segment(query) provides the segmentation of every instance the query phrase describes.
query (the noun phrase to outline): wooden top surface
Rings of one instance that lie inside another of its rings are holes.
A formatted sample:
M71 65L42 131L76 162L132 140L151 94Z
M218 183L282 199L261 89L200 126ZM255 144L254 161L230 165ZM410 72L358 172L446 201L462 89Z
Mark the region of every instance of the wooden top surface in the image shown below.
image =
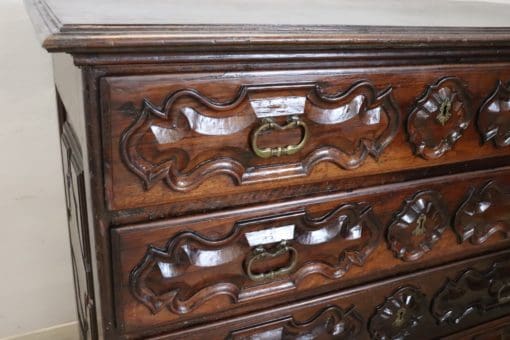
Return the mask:
M416 0L359 0L355 1L333 0L144 0L25 0L30 14L45 48L54 51L82 51L143 48L156 50L177 48L215 48L233 46L249 47L279 45L295 46L324 44L340 46L394 44L407 44L411 45L465 43L506 44L510 42L510 4L502 1Z

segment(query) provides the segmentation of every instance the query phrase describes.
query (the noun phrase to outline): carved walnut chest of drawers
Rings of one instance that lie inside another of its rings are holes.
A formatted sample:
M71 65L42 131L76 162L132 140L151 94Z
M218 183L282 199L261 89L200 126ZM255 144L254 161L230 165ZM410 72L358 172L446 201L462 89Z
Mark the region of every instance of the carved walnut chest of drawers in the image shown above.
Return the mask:
M27 0L27 7L45 48L53 52L54 70L79 325L82 339L395 339L465 338L502 339L510 334L510 28L504 28L510 14L510 5L450 1L434 2L356 2L262 0L249 2L215 1L101 1Z

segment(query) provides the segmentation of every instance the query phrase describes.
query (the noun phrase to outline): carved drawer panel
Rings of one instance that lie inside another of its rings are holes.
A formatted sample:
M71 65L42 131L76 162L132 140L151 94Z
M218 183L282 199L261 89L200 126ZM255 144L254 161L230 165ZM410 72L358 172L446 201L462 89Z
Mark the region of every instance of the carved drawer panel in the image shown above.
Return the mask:
M477 272L496 286L510 277L510 254L507 250L496 254L480 257L414 273L401 277L334 293L252 314L231 320L226 320L154 338L155 339L201 339L204 333L215 339L241 339L245 340L266 339L276 340L285 339L436 339L453 333L466 335L454 338L465 339L477 334L475 325L506 315L510 312L510 305L504 298L493 302L490 309L473 309L468 302L488 301L495 295L488 284L482 288L475 285L459 287L461 294L444 293L451 282L466 272ZM456 323L438 321L436 313L438 300L445 303L452 309L463 313L466 317ZM504 334L505 318L493 324L495 329L493 335ZM497 276L491 276L495 268L499 268ZM507 291L505 297L510 296L510 291Z
M510 315L489 322L460 332L444 338L448 340L462 340L466 339L479 340L507 340L510 336Z
M251 208L124 227L112 230L113 260L118 324L129 334L148 328L174 329L184 322L190 325L260 309L262 304L280 304L386 277L461 259L481 253L510 246L508 227L510 217L505 209L506 197L510 191L510 168L436 178L344 193ZM477 242L469 242L471 231L476 229ZM301 323L290 323L286 332ZM498 187L497 194L486 188Z
M510 67L480 65L466 70L454 66L389 69L292 71L284 72L245 72L212 74L181 74L105 77L101 83L106 190L107 202L111 210L119 210L172 204L168 209L152 208L157 214L171 214L267 201L343 188L348 189L420 177L419 169L438 165L474 163L484 158L499 159L509 154L507 115L507 89L501 84L495 91L495 85L510 78ZM494 140L494 143L479 144L481 140ZM144 214L135 210L132 214Z

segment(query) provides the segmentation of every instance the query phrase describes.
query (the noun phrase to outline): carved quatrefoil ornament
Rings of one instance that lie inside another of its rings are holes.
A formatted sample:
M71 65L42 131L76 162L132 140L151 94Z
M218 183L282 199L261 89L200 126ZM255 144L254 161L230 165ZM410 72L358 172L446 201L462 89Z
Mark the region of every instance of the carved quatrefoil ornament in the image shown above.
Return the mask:
M409 115L407 126L407 130L410 142L414 145L416 154L426 159L432 159L441 157L452 148L456 141L461 137L464 130L468 127L473 115L473 110L470 97L465 86L459 79L452 77L447 77L440 80L435 84L429 86L420 99L418 99L414 108Z
M427 310L427 300L425 295L417 288L410 286L405 286L396 291L392 296L388 297L384 303L378 306L375 313L370 320L368 328L372 338L380 340L397 339L402 339L412 334L412 329L416 327L424 316Z
M506 86L500 81L499 81L494 91L481 106L478 115L478 128L482 136L483 141L486 142L493 140L495 145L499 147L504 147L510 145L510 83Z
M440 194L434 191L424 191L418 193L413 197L406 200L402 209L396 216L388 229L387 240L390 247L397 257L405 261L413 261L419 259L426 253L431 250L433 245L438 241L448 225L449 218L447 208Z

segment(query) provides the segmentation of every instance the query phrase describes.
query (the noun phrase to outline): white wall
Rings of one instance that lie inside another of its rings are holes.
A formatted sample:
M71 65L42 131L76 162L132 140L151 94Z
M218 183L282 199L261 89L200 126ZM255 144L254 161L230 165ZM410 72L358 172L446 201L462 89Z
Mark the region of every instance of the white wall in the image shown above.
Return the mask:
M0 220L0 266L1 270L0 289L0 338L69 322L75 320L74 296L68 242L56 114L50 56L40 47L21 0L0 0Z

